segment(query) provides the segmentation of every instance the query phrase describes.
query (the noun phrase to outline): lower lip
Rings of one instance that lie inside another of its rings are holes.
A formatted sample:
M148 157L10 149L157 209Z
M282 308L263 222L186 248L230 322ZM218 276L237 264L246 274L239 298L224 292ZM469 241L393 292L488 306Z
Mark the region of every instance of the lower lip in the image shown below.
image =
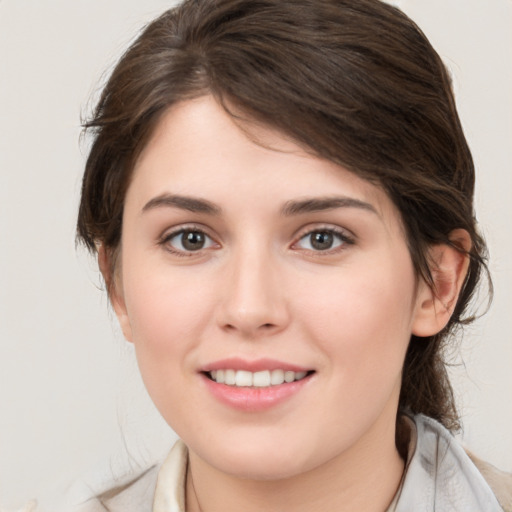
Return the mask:
M257 412L266 410L276 406L284 402L300 392L311 380L312 374L300 380L275 386L265 387L243 387L231 386L215 382L203 374L202 377L209 391L222 403L236 409L249 412Z

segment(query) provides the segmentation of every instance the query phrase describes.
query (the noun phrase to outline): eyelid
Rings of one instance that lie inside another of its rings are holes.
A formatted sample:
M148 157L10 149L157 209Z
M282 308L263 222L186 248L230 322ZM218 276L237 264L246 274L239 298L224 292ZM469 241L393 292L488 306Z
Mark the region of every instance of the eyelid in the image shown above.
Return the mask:
M343 251L346 247L355 243L356 239L355 235L345 228L339 226L327 224L319 224L315 225L309 225L300 229L294 239L294 241L291 246L292 249L296 248L302 251L323 255L327 255L341 251ZM338 246L331 249L321 250L305 249L297 248L296 246L302 239L316 232L329 232L341 239L342 243Z
M210 230L199 224L180 224L180 225L167 229L157 238L157 245L164 246L165 250L174 255L186 257L197 256L205 253L203 252L220 246L215 237L210 234ZM169 243L173 238L187 231L197 232L202 234L213 242L211 246L193 251L182 250L172 247Z

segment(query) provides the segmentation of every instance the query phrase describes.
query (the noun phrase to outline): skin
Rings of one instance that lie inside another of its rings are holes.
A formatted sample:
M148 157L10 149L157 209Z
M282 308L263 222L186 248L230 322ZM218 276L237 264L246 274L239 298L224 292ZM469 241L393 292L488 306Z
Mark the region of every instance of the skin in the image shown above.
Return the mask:
M433 248L434 278L444 284L437 294L415 276L398 211L384 191L337 165L315 157L279 133L264 127L248 123L242 131L212 98L208 96L176 105L166 112L136 164L125 204L121 249L116 276L108 276L108 255L100 251L100 264L107 280L114 279L111 298L126 338L135 344L139 367L149 393L164 418L189 447L190 460L187 487L187 510L217 511L250 510L384 510L394 496L403 472L403 462L395 448L395 425L403 362L411 334L428 335L440 330L448 320L465 273L465 258L448 246ZM237 409L220 402L208 390L201 369L212 362L231 357L246 359L272 358L314 371L299 391L275 407L257 412ZM180 229L204 232L205 244L201 250L184 250ZM311 232L333 237L333 247L319 250L312 245ZM311 199L324 201L318 211L306 211L302 202ZM176 200L176 196L209 202L210 211L191 201ZM343 200L327 205L324 200L336 197Z

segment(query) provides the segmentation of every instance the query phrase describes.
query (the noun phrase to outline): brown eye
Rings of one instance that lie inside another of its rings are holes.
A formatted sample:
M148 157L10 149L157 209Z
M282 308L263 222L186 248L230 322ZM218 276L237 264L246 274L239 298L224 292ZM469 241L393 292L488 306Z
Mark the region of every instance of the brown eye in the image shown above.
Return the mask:
M198 251L214 246L214 241L207 235L201 231L193 229L186 229L170 234L164 241L173 251L178 252L186 253Z
M330 229L313 230L300 238L300 240L294 245L298 248L316 252L327 251L338 248L344 245L352 243L351 239L343 234Z
M313 248L317 250L327 250L332 248L334 241L334 237L332 233L328 232L315 232L310 235L310 243Z
M203 248L205 244L205 236L203 233L195 231L186 231L181 234L181 243L185 250L194 251L199 250Z

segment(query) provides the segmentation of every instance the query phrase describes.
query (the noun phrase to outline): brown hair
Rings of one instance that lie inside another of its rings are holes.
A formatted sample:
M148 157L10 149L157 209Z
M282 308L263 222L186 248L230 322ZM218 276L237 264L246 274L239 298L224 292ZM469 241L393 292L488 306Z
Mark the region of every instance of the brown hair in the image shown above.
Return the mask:
M278 129L319 156L344 166L359 176L383 187L401 213L412 259L417 274L433 286L427 251L432 244L450 244L449 233L458 228L466 229L472 239L469 270L451 321L441 333L425 338L412 337L404 363L400 409L431 416L453 429L459 424L442 350L456 327L473 319L464 317L486 261L486 248L477 231L473 210L474 167L455 107L450 80L444 65L420 29L398 9L376 0L187 0L150 23L118 63L104 89L92 119L84 125L93 132L93 142L86 165L78 221L78 239L93 251L101 244L114 255L121 240L123 204L133 166L163 112L176 102L211 93L232 116L242 115Z

